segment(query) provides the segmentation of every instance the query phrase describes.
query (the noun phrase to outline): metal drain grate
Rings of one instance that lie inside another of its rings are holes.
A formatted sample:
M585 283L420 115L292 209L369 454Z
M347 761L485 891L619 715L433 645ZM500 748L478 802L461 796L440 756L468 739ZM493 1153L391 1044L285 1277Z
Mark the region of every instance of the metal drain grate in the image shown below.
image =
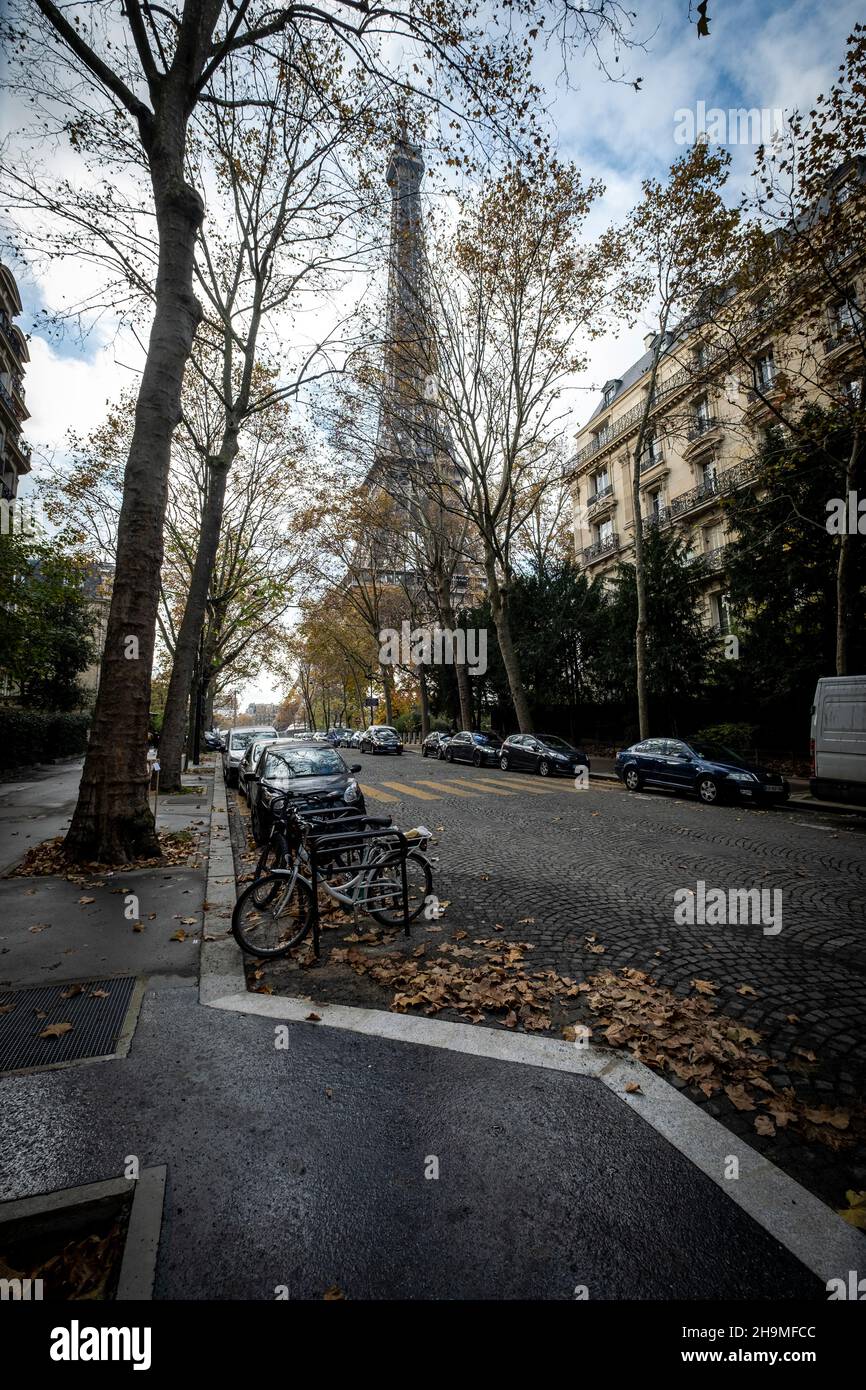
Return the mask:
M67 1062L115 1055L137 979L131 976L17 990L0 994L0 1072L43 1067ZM73 1025L58 1036L40 1037L48 1026L65 1023Z

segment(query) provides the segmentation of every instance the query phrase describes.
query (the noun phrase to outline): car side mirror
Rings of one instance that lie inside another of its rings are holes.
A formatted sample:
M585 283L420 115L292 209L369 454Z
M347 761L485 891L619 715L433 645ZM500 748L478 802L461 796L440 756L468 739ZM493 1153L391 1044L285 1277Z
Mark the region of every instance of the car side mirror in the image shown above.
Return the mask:
M350 772L355 773L363 770L363 765L359 764L354 764L349 767Z

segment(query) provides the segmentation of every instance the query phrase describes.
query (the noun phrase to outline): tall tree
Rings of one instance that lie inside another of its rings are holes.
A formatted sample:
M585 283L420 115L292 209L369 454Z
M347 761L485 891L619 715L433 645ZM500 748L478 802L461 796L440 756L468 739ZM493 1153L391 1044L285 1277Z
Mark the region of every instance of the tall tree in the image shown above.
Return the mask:
M3 34L17 62L17 84L51 108L52 119L76 141L97 143L108 162L122 142L137 141L146 162L155 232L155 294L146 359L137 400L118 529L117 560L102 676L79 796L66 844L72 858L118 861L159 851L146 791L145 751L172 435L179 421L182 383L202 309L194 293L195 242L205 213L202 193L189 182L187 163L189 122L199 103L227 100L213 85L227 59L245 57L251 72L277 36L290 30L303 35L310 28L331 31L353 61L389 82L389 42L401 38L427 55L419 72L419 95L454 112L459 92L486 126L527 131L535 89L527 79L526 33L489 41L484 31L491 16L459 0L397 0L371 8L367 0L339 0L327 10L303 2L273 9L260 0L182 0L158 7L132 0L58 6L51 0L36 0L36 9L18 0L3 21ZM616 26L620 7L601 3L587 10L570 6L558 19L589 39ZM538 6L527 2L515 7L530 27ZM229 100L255 101L247 87Z
M678 348L695 333L708 288L728 282L738 259L736 232L739 218L738 210L726 208L721 195L728 176L729 154L700 141L673 163L666 181L643 180L641 201L632 213L626 229L630 283L627 287L627 300L634 308L641 305L655 318L640 419L631 458L635 594L636 601L634 674L640 738L650 735L647 638L649 611L641 474L657 396L657 379L662 356L677 360ZM676 427L668 413L665 427Z

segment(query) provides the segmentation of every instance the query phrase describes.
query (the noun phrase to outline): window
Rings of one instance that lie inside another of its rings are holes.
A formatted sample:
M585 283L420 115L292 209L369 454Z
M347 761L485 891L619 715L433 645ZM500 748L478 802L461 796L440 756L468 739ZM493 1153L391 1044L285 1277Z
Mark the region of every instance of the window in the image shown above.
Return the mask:
M718 524L714 524L704 528L703 534L704 538L704 549L705 553L710 553L721 548L724 544L722 527Z
M648 493L648 498L650 506L650 517L657 520L661 513L661 494L659 490Z
M715 458L707 461L701 465L701 476L700 481L702 486L708 491L715 491L717 482L717 467Z
M832 317L834 330L837 335L842 335L858 328L859 311L856 302L856 293L853 286L846 291L845 298L837 302L832 309Z
M592 482L593 493L597 497L601 496L610 490L610 475L606 465L596 472L593 477Z
M759 391L766 391L774 385L776 370L772 348L767 348L756 360L754 366L756 384Z
M613 535L613 521L609 518L599 524L597 531L597 539L599 543L605 543L610 541Z
M715 626L721 635L727 635L730 631L730 615L729 596L725 593L718 592L711 595L711 607Z

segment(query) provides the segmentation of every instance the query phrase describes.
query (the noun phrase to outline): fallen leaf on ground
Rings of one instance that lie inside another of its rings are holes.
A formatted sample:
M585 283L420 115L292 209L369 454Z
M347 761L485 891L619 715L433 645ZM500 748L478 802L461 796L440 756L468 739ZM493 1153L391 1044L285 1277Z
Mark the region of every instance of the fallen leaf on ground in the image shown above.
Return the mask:
M69 1022L62 1022L49 1025L39 1033L39 1037L45 1038L62 1036L72 1030L74 1025Z

